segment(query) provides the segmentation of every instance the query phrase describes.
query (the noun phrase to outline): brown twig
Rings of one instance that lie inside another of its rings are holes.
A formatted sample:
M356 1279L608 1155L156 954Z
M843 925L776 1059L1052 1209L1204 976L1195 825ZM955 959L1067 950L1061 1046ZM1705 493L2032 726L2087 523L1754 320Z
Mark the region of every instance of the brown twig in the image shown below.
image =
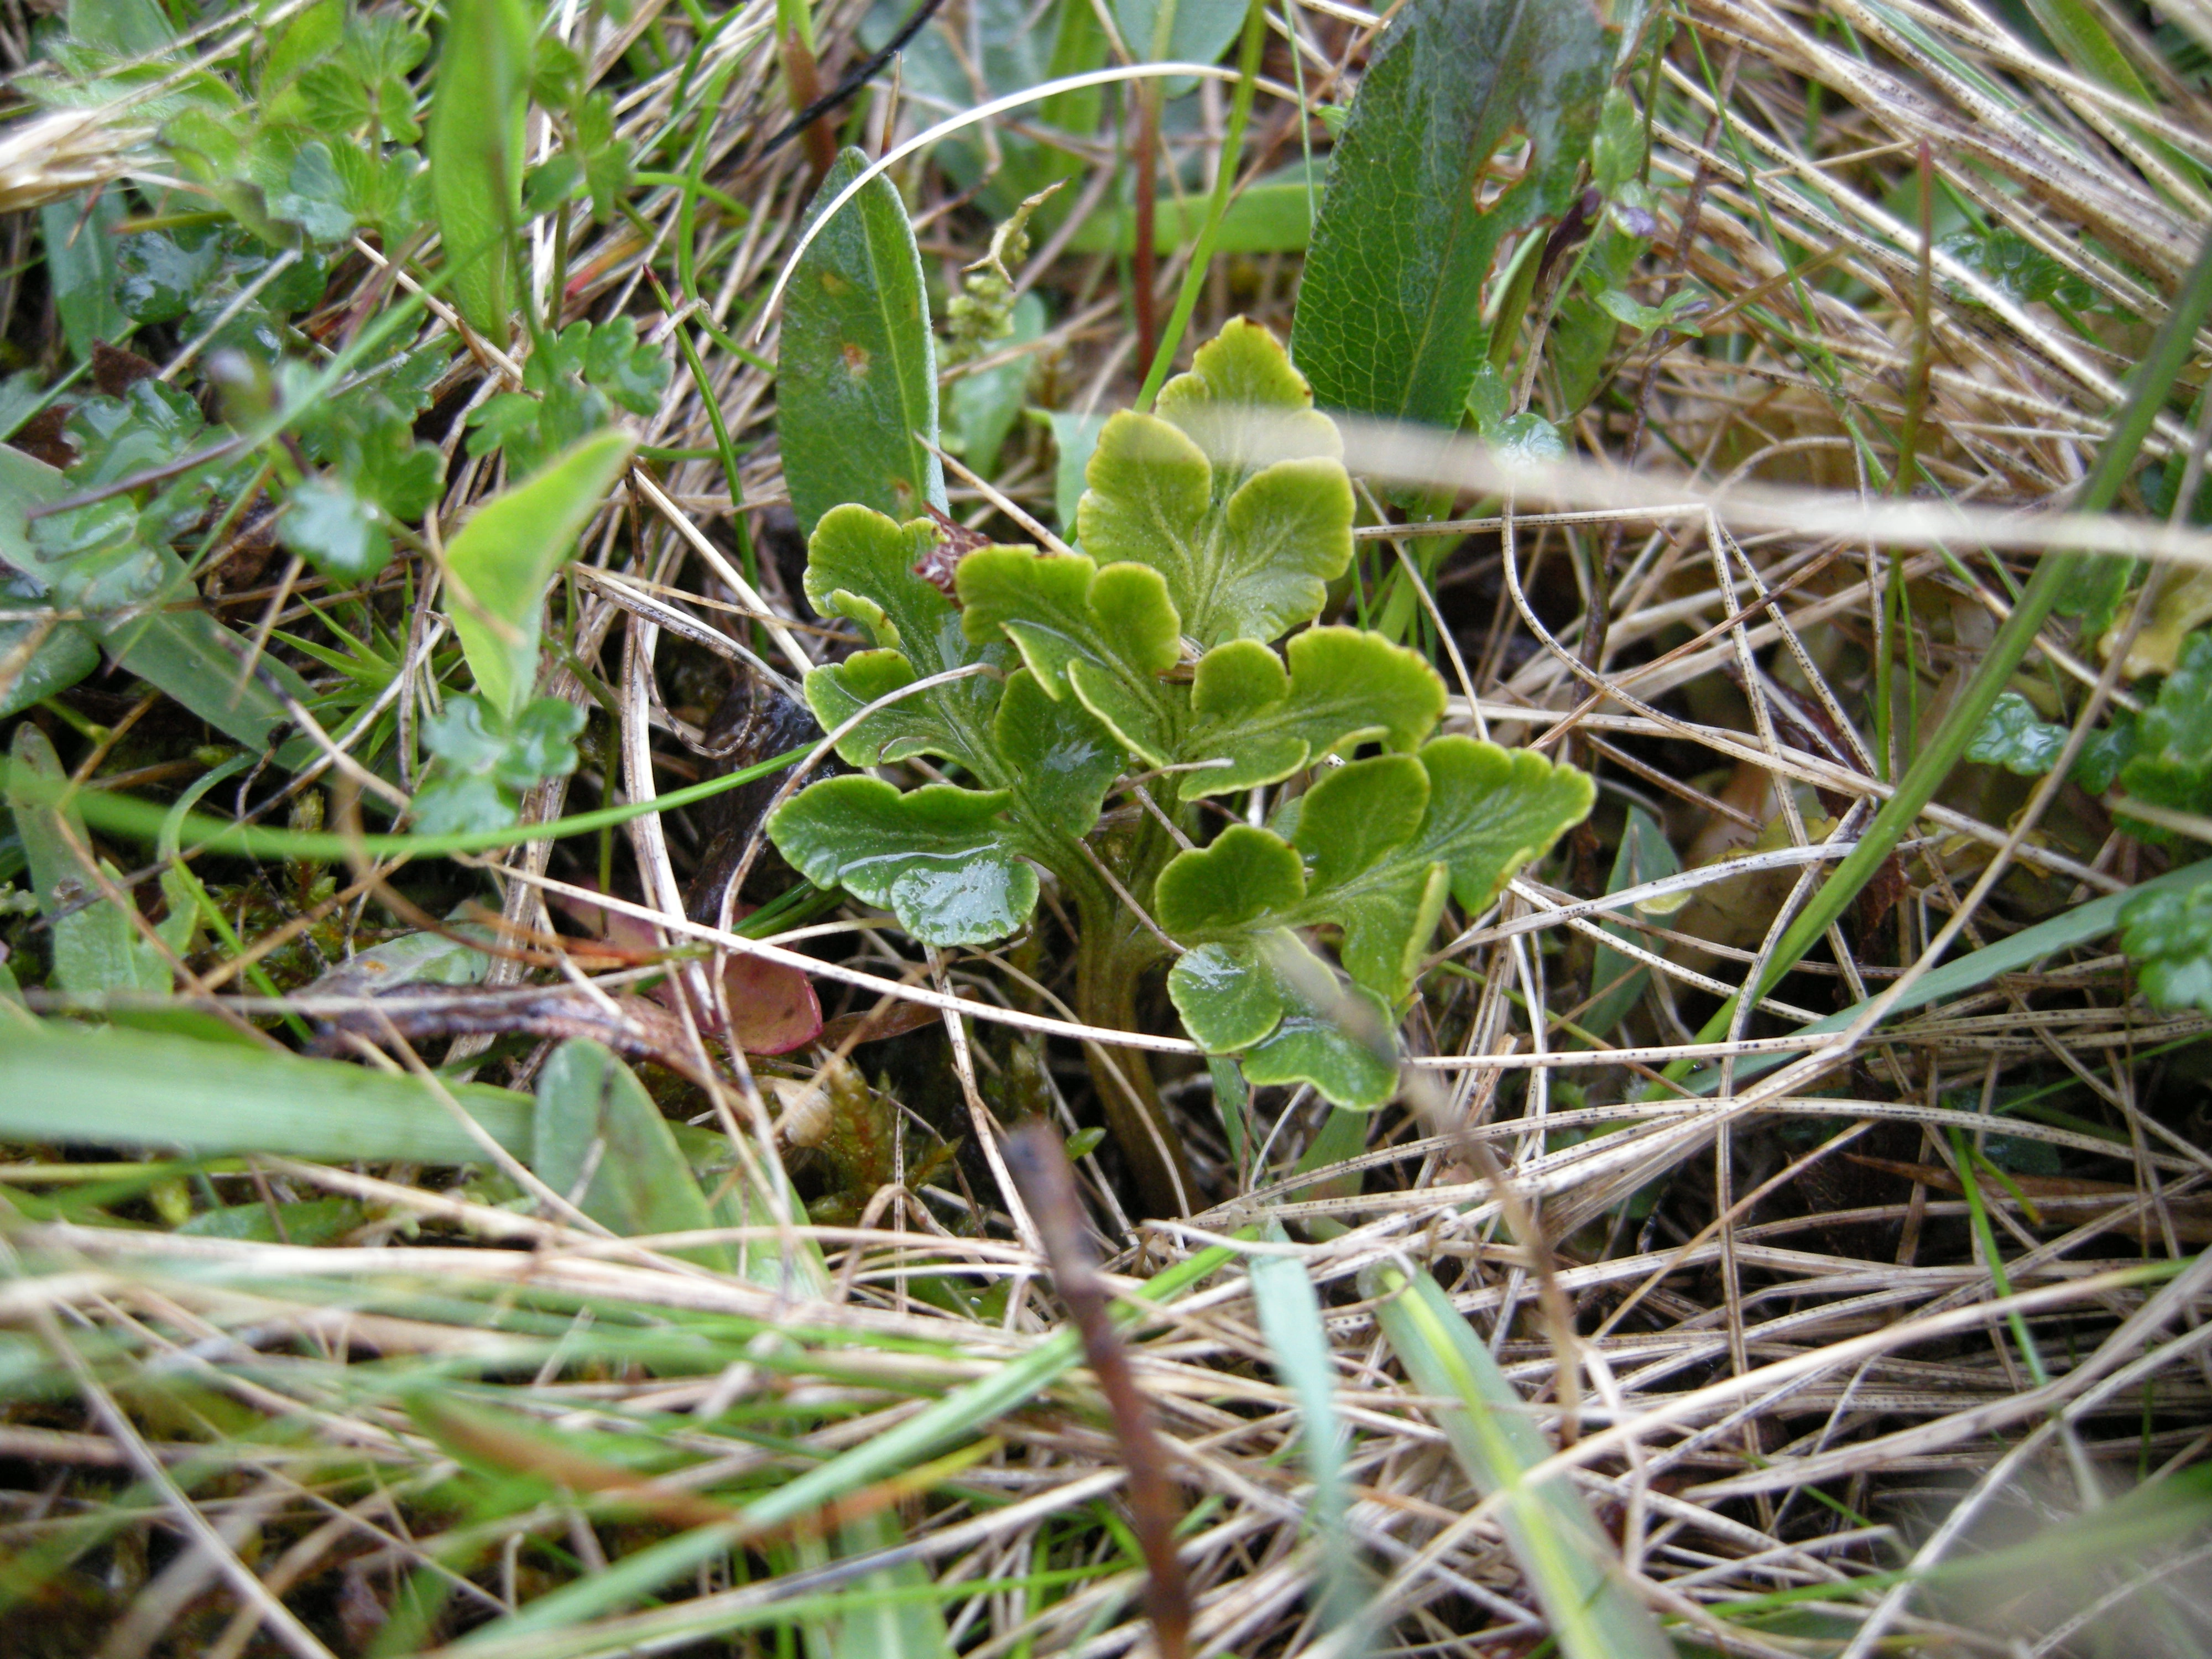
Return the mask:
M1056 1287L1083 1341L1086 1358L1105 1395L1125 1463L1129 1511L1148 1570L1146 1603L1161 1659L1186 1659L1192 1612L1188 1586L1174 1544L1178 1510L1152 1406L1140 1388L1109 1313L1109 1296L1082 1227L1082 1208L1072 1168L1058 1138L1045 1123L1031 1121L1012 1131L1004 1145L1007 1165L1038 1228Z

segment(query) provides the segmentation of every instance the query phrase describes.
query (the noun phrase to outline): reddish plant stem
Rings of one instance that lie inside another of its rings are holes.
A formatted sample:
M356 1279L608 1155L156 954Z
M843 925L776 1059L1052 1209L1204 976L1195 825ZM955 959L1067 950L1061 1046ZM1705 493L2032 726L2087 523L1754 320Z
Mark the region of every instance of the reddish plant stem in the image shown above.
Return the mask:
M1142 1391L1109 1313L1110 1297L1082 1226L1082 1209L1072 1169L1057 1134L1043 1122L1032 1121L1012 1131L1005 1147L1007 1166L1036 1225L1057 1290L1083 1342L1085 1357L1104 1394L1127 1472L1127 1498L1132 1521L1147 1568L1146 1606L1161 1659L1187 1659L1192 1610L1188 1585L1176 1551L1174 1536L1179 1510L1152 1406Z
M785 33L780 42L781 57L786 74L790 105L795 112L803 112L820 101L823 91L816 56L795 31ZM836 163L836 149L835 127L826 112L805 127L802 137L812 173L817 181Z
M1158 96L1150 84L1141 84L1136 94L1139 111L1133 161L1135 166L1134 244L1133 251L1133 301L1138 338L1136 361L1141 368L1149 368L1156 354L1158 334L1155 301L1158 118Z

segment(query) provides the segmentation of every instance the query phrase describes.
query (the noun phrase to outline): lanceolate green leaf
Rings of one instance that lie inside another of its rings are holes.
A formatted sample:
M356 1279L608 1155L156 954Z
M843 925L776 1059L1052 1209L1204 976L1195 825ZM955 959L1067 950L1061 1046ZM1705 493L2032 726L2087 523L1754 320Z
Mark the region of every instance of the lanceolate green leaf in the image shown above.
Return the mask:
M1550 1450L1524 1402L1468 1322L1428 1273L1384 1265L1363 1274L1362 1293L1375 1299L1382 1333L1417 1393L1450 1402L1435 1415L1465 1474L1484 1497L1502 1495L1501 1521L1515 1556L1543 1609L1551 1632L1569 1659L1674 1659L1675 1650L1629 1582L1616 1552L1568 1477L1529 1480L1526 1473L1547 1459Z
M89 356L95 339L118 344L130 329L130 321L113 299L117 273L116 228L125 215L119 191L106 191L89 204L80 195L52 202L40 210L40 223L51 291L72 355L81 360Z
M1563 210L1598 113L1612 53L1594 8L1577 0L1409 0L1376 52L1334 153L1301 287L1291 351L1325 407L1456 428L1486 346L1481 299L1503 237ZM1486 201L1487 179L1501 146L1524 135L1531 148L1526 172L1501 197Z
M530 13L520 0L452 0L426 139L431 187L453 295L471 325L502 349L508 343L514 300L514 240L519 234L532 29Z
M860 503L902 521L920 517L924 506L946 506L941 464L924 441L937 441L939 426L936 366L921 261L903 207L890 180L878 176L842 208L800 259L787 299L777 375L780 440L787 483L802 530L810 534L824 514L841 503ZM868 164L862 151L848 149L822 183L816 210L836 198Z
M452 594L447 608L482 696L510 722L528 702L534 682L545 589L556 570L570 556L579 535L628 465L635 442L627 433L609 429L578 443L527 480L495 498L473 516L447 549L447 569L462 591Z
M612 1053L595 1042L573 1038L555 1050L537 1078L532 1164L540 1178L589 1216L618 1234L630 1236L707 1230L715 1224L708 1203L665 1120L638 1080ZM727 1269L727 1251L717 1246L684 1253L707 1265Z

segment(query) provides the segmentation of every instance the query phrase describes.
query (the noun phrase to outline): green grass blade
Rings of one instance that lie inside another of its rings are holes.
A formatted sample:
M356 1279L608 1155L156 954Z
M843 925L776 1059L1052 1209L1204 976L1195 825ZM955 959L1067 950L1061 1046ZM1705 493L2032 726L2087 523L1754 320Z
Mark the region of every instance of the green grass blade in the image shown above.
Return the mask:
M71 791L63 779L46 777L9 760L5 787L51 805L68 794L76 811L94 829L151 842L166 834L194 851L326 861L348 860L359 854L431 856L488 851L541 839L556 839L611 828L650 812L673 811L738 787L787 768L803 756L805 750L793 750L753 766L666 793L653 799L606 806L539 824L442 835L368 834L356 836L239 823L191 812L179 819L159 805L99 790Z
M924 1462L932 1453L1022 1405L1082 1360L1082 1347L1074 1329L1064 1328L994 1375L968 1384L885 1434L857 1446L757 1499L729 1525L697 1528L638 1552L605 1570L540 1598L514 1614L484 1626L454 1645L453 1651L481 1659L533 1659L544 1637L625 1607L729 1550L733 1539L748 1530L775 1528L811 1515L825 1504ZM1235 1251L1218 1245L1200 1252L1153 1278L1133 1294L1158 1303L1199 1282L1233 1258Z
M1323 1565L1316 1602L1324 1626L1332 1629L1358 1617L1365 1597L1356 1553L1345 1529L1349 1499L1344 1475L1344 1430L1334 1403L1338 1378L1319 1299L1304 1263L1284 1256L1255 1256L1249 1266L1249 1280L1261 1332L1268 1343L1277 1373L1296 1396L1302 1419L1301 1448L1314 1483L1312 1523L1323 1547ZM1269 1230L1279 1242L1285 1237L1279 1226Z
M2086 902L1923 975L1889 1010L1893 1016L1966 994L2004 974L2018 972L2060 951L2084 944L2117 928L2121 909L2138 895L2163 891L2185 891L2212 880L2212 860L2208 859ZM1863 1015L1869 1004L1862 1002L1800 1028L1801 1036L1843 1030ZM1733 1072L1740 1082L1792 1059L1785 1053L1738 1056ZM1687 1086L1697 1092L1710 1092L1718 1085L1717 1071L1692 1080Z
M1383 1334L1418 1392L1458 1402L1439 1413L1439 1424L1471 1481L1486 1497L1503 1493L1502 1525L1567 1659L1673 1659L1675 1650L1626 1577L1615 1552L1578 1493L1565 1476L1529 1482L1523 1475L1551 1454L1522 1401L1465 1319L1428 1274L1386 1265L1364 1276L1363 1291L1376 1298Z
M453 1164L483 1162L485 1152L423 1082L334 1060L126 1030L94 1030L57 1022L10 1025L0 1042L0 1141L179 1147L191 1154L258 1151L335 1162L369 1161ZM480 1085L449 1085L450 1092L495 1141L520 1157L530 1154L532 1129L532 1103L526 1097Z
M39 210L50 289L72 356L81 361L89 356L95 339L118 343L128 337L132 325L112 298L117 276L116 228L125 215L120 191L105 190L88 203L82 193L49 203Z
M952 1652L939 1598L931 1594L932 1580L920 1562L909 1560L871 1573L842 1593L834 1618L833 1659L950 1659ZM890 1549L902 1540L893 1516L880 1514L839 1528L838 1542L841 1553L850 1556Z
M1265 0L1249 0L1244 19L1238 64L1239 76L1224 139L1217 179L1203 226L1168 325L1163 333L1134 407L1149 411L1174 359L1206 280L1218 237L1234 188L1237 158L1241 157L1266 32ZM1184 4L1194 14L1199 9L1187 0Z

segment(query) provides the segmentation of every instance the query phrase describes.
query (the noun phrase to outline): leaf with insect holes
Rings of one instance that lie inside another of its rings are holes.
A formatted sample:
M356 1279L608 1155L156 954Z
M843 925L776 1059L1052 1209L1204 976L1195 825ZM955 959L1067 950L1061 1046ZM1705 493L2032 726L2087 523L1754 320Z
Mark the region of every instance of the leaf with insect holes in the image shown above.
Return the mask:
M1529 753L1515 754L1462 737L1431 741L1415 755L1389 755L1352 763L1322 777L1267 830L1236 824L1206 848L1182 853L1164 869L1155 888L1155 915L1168 933L1198 947L1179 961L1170 988L1187 1020L1212 1018L1215 1031L1243 1030L1267 1005L1252 975L1282 972L1262 963L1254 940L1286 929L1331 925L1341 931L1340 958L1358 988L1383 1006L1407 994L1449 894L1471 912L1482 907L1512 872L1544 852L1589 811L1593 788L1585 775ZM1310 1034L1276 1054L1306 1054L1319 1039ZM1376 1098L1329 1096L1341 1105L1374 1105ZM1327 1093L1341 1078L1304 1075ZM1306 1003L1322 1009L1327 1000L1310 992Z
M1399 9L1370 61L1331 157L1327 185L1301 285L1291 352L1327 407L1454 428L1488 343L1481 302L1502 239L1565 209L1597 118L1613 52L1594 7L1582 3L1525 4L1520 0L1413 0ZM1494 184L1501 149L1526 140L1528 160L1501 194Z
M941 464L929 447L939 433L937 379L927 301L919 253L900 197L887 178L878 176L824 226L799 262L787 296L777 377L779 434L790 496L802 529L810 535L823 517L840 504L857 503L904 519L946 504ZM866 168L868 157L848 148L824 179L811 209L810 224Z
M2145 893L2132 899L2121 911L2122 947L2136 966L2143 991L2156 1006L2167 1008L2195 1007L2212 1014L2212 886L2200 885L2185 890Z
M1228 793L1279 781L1332 753L1375 740L1399 750L1413 750L1431 732L1445 708L1446 692L1441 678L1419 655L1373 634L1343 627L1316 627L1293 636L1287 647L1288 666L1269 648L1253 641L1231 641L1206 653L1196 665L1190 698L1197 723L1181 749L1185 763L1226 759L1226 768L1194 773L1183 787L1186 798Z
M1124 411L1108 419L1085 471L1089 488L1077 508L1082 549L1103 566L1127 560L1159 572L1183 633L1206 648L1237 637L1269 641L1319 613L1329 583L1351 564L1353 501L1334 424L1312 409L1312 394L1270 332L1239 318L1196 353L1193 369L1164 386L1154 416Z
M967 639L951 601L915 570L938 545L940 530L926 519L902 526L867 507L847 504L825 514L810 539L805 584L808 600L819 616L856 621L876 647L810 672L805 683L806 699L825 732L836 730L863 708L914 680L976 663L1010 665L1014 653L1006 645L977 647ZM874 713L839 741L838 751L849 765L872 766L927 753L975 766L979 737L988 730L999 687L981 675L909 696Z
M820 887L840 886L871 903L888 908L915 938L942 945L983 943L1005 937L1025 922L1039 895L1036 872L1012 854L1000 819L1009 803L1008 794L933 784L902 794L879 779L850 776L818 781L772 814L769 830L781 854Z

